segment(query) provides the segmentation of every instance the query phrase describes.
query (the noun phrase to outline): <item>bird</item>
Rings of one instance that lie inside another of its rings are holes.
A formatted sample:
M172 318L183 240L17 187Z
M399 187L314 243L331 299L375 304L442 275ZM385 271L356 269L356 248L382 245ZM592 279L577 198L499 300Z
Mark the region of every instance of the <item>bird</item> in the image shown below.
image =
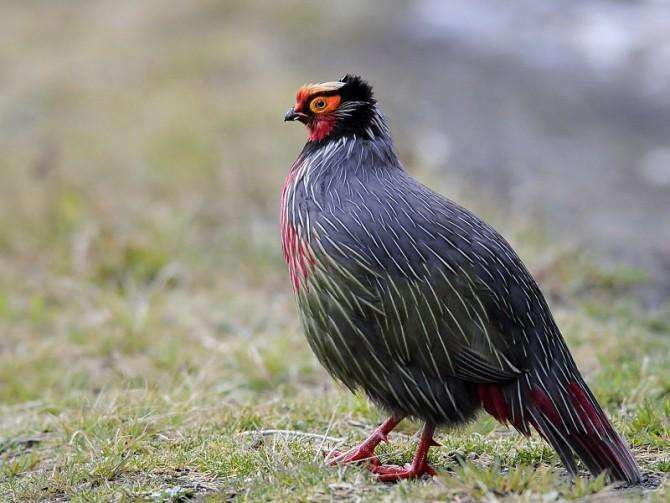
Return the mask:
M641 480L641 473L626 442L619 435L583 379L539 287L515 251L497 231L468 210L423 185L407 173L399 159L385 117L377 103L370 84L357 75L348 74L339 80L301 86L283 121L299 121L307 127L308 139L288 172L281 190L280 228L282 248L304 333L311 349L330 375L354 393L361 391L389 415L359 447L333 453L337 464L363 463L383 483L436 475L427 458L430 447L439 446L434 437L437 427L449 428L471 421L482 409L500 422L529 437L533 429L553 447L572 476L578 475L577 457L594 476L603 473L611 480L635 484ZM412 462L403 466L382 464L374 450L405 417L424 422Z

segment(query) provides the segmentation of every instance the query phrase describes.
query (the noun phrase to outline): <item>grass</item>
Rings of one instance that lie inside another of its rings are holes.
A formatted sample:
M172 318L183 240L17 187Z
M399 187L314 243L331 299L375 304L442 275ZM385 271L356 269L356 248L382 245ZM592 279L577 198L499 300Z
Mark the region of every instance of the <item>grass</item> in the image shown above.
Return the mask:
M457 431L440 433L442 447L433 451L431 460L441 474L438 481L380 485L363 469L325 467L318 448L354 444L382 417L363 397L355 397L333 385L314 360L300 334L289 295L263 286L232 289L215 281L210 288L163 281L158 287L155 279L129 293L110 280L85 309L69 308L53 297L15 297L3 316L3 332L10 334L0 363L3 397L0 452L0 492L5 500L128 500L183 501L196 495L207 495L216 501L234 497L250 501L274 499L326 500L338 497L376 499L514 498L577 499L595 492L620 495L600 479L569 482L555 454L537 438L523 439L485 417ZM595 392L633 446L643 468L659 484L668 484L670 435L670 370L665 321L623 304L594 302L590 296L570 306L557 309L558 318ZM405 424L380 451L384 461L399 463L411 460L418 424ZM650 500L667 494L663 488L645 493ZM25 300L26 312L13 311L19 300ZM328 441L309 435L327 433Z
M74 501L303 500L489 500L552 501L587 497L666 500L670 493L670 305L649 313L640 309L630 295L631 287L645 279L637 271L598 265L598 259L556 243L529 222L503 222L472 193L453 190L458 182L408 166L424 181L460 199L499 225L540 279L567 339L593 390L631 444L650 481L644 489L620 491L587 477L570 483L555 454L537 438L521 439L485 416L455 432L442 431L430 459L441 475L436 481L381 485L359 467L324 467L319 448L354 445L383 417L364 398L352 396L333 384L311 354L301 332L279 248L277 224L278 187L305 134L297 128L283 128L280 117L299 78L275 62L296 22L318 22L319 16L299 2L284 2L280 8L242 2L201 2L197 9L180 2L105 2L41 4L42 15L35 16L29 1L3 6L2 33L21 43L0 45L0 56L11 69L0 105L0 172L0 487L2 501ZM405 423L379 451L384 461L402 463L411 459L419 424ZM273 19L274 31L242 28L249 19ZM102 31L100 25L118 15L124 22Z

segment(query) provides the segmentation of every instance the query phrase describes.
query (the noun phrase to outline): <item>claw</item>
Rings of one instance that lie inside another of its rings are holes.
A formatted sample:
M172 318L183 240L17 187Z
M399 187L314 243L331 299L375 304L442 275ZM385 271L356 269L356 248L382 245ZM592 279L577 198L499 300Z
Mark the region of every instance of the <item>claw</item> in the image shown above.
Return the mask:
M403 479L421 478L425 475L432 477L436 475L435 471L431 466L425 463L420 467L415 469L412 465L407 464L403 467L395 465L384 465L373 467L372 466L371 471L376 474L378 479L382 482L397 482Z
M381 464L374 451L362 448L359 448L350 453L338 451L323 451L324 456L332 455L333 457L329 464L333 466L340 464L348 464L364 462L368 462L374 466L380 466Z

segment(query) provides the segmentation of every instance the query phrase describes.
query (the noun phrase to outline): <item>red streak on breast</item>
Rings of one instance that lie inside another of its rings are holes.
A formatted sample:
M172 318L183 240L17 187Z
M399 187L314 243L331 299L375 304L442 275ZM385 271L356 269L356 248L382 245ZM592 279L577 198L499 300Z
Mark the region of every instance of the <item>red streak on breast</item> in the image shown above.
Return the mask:
M287 219L287 192L289 188L293 183L295 178L295 169L292 168L284 182L282 189L281 202L281 216L280 220L282 241L282 249L284 258L288 266L291 281L296 292L299 290L301 285L314 268L316 261L306 242L300 236L296 229Z

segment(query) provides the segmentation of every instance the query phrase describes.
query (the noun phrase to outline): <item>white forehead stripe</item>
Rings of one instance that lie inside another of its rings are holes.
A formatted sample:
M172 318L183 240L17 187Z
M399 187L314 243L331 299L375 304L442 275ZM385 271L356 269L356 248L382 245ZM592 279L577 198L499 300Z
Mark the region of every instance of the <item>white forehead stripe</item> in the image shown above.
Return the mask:
M317 91L321 92L325 92L334 91L339 89L345 85L345 82L335 81L330 82L326 82L314 85L313 88Z
M345 83L340 81L334 81L330 82L327 82L319 84L318 87L328 91L338 90L339 89L345 85Z

